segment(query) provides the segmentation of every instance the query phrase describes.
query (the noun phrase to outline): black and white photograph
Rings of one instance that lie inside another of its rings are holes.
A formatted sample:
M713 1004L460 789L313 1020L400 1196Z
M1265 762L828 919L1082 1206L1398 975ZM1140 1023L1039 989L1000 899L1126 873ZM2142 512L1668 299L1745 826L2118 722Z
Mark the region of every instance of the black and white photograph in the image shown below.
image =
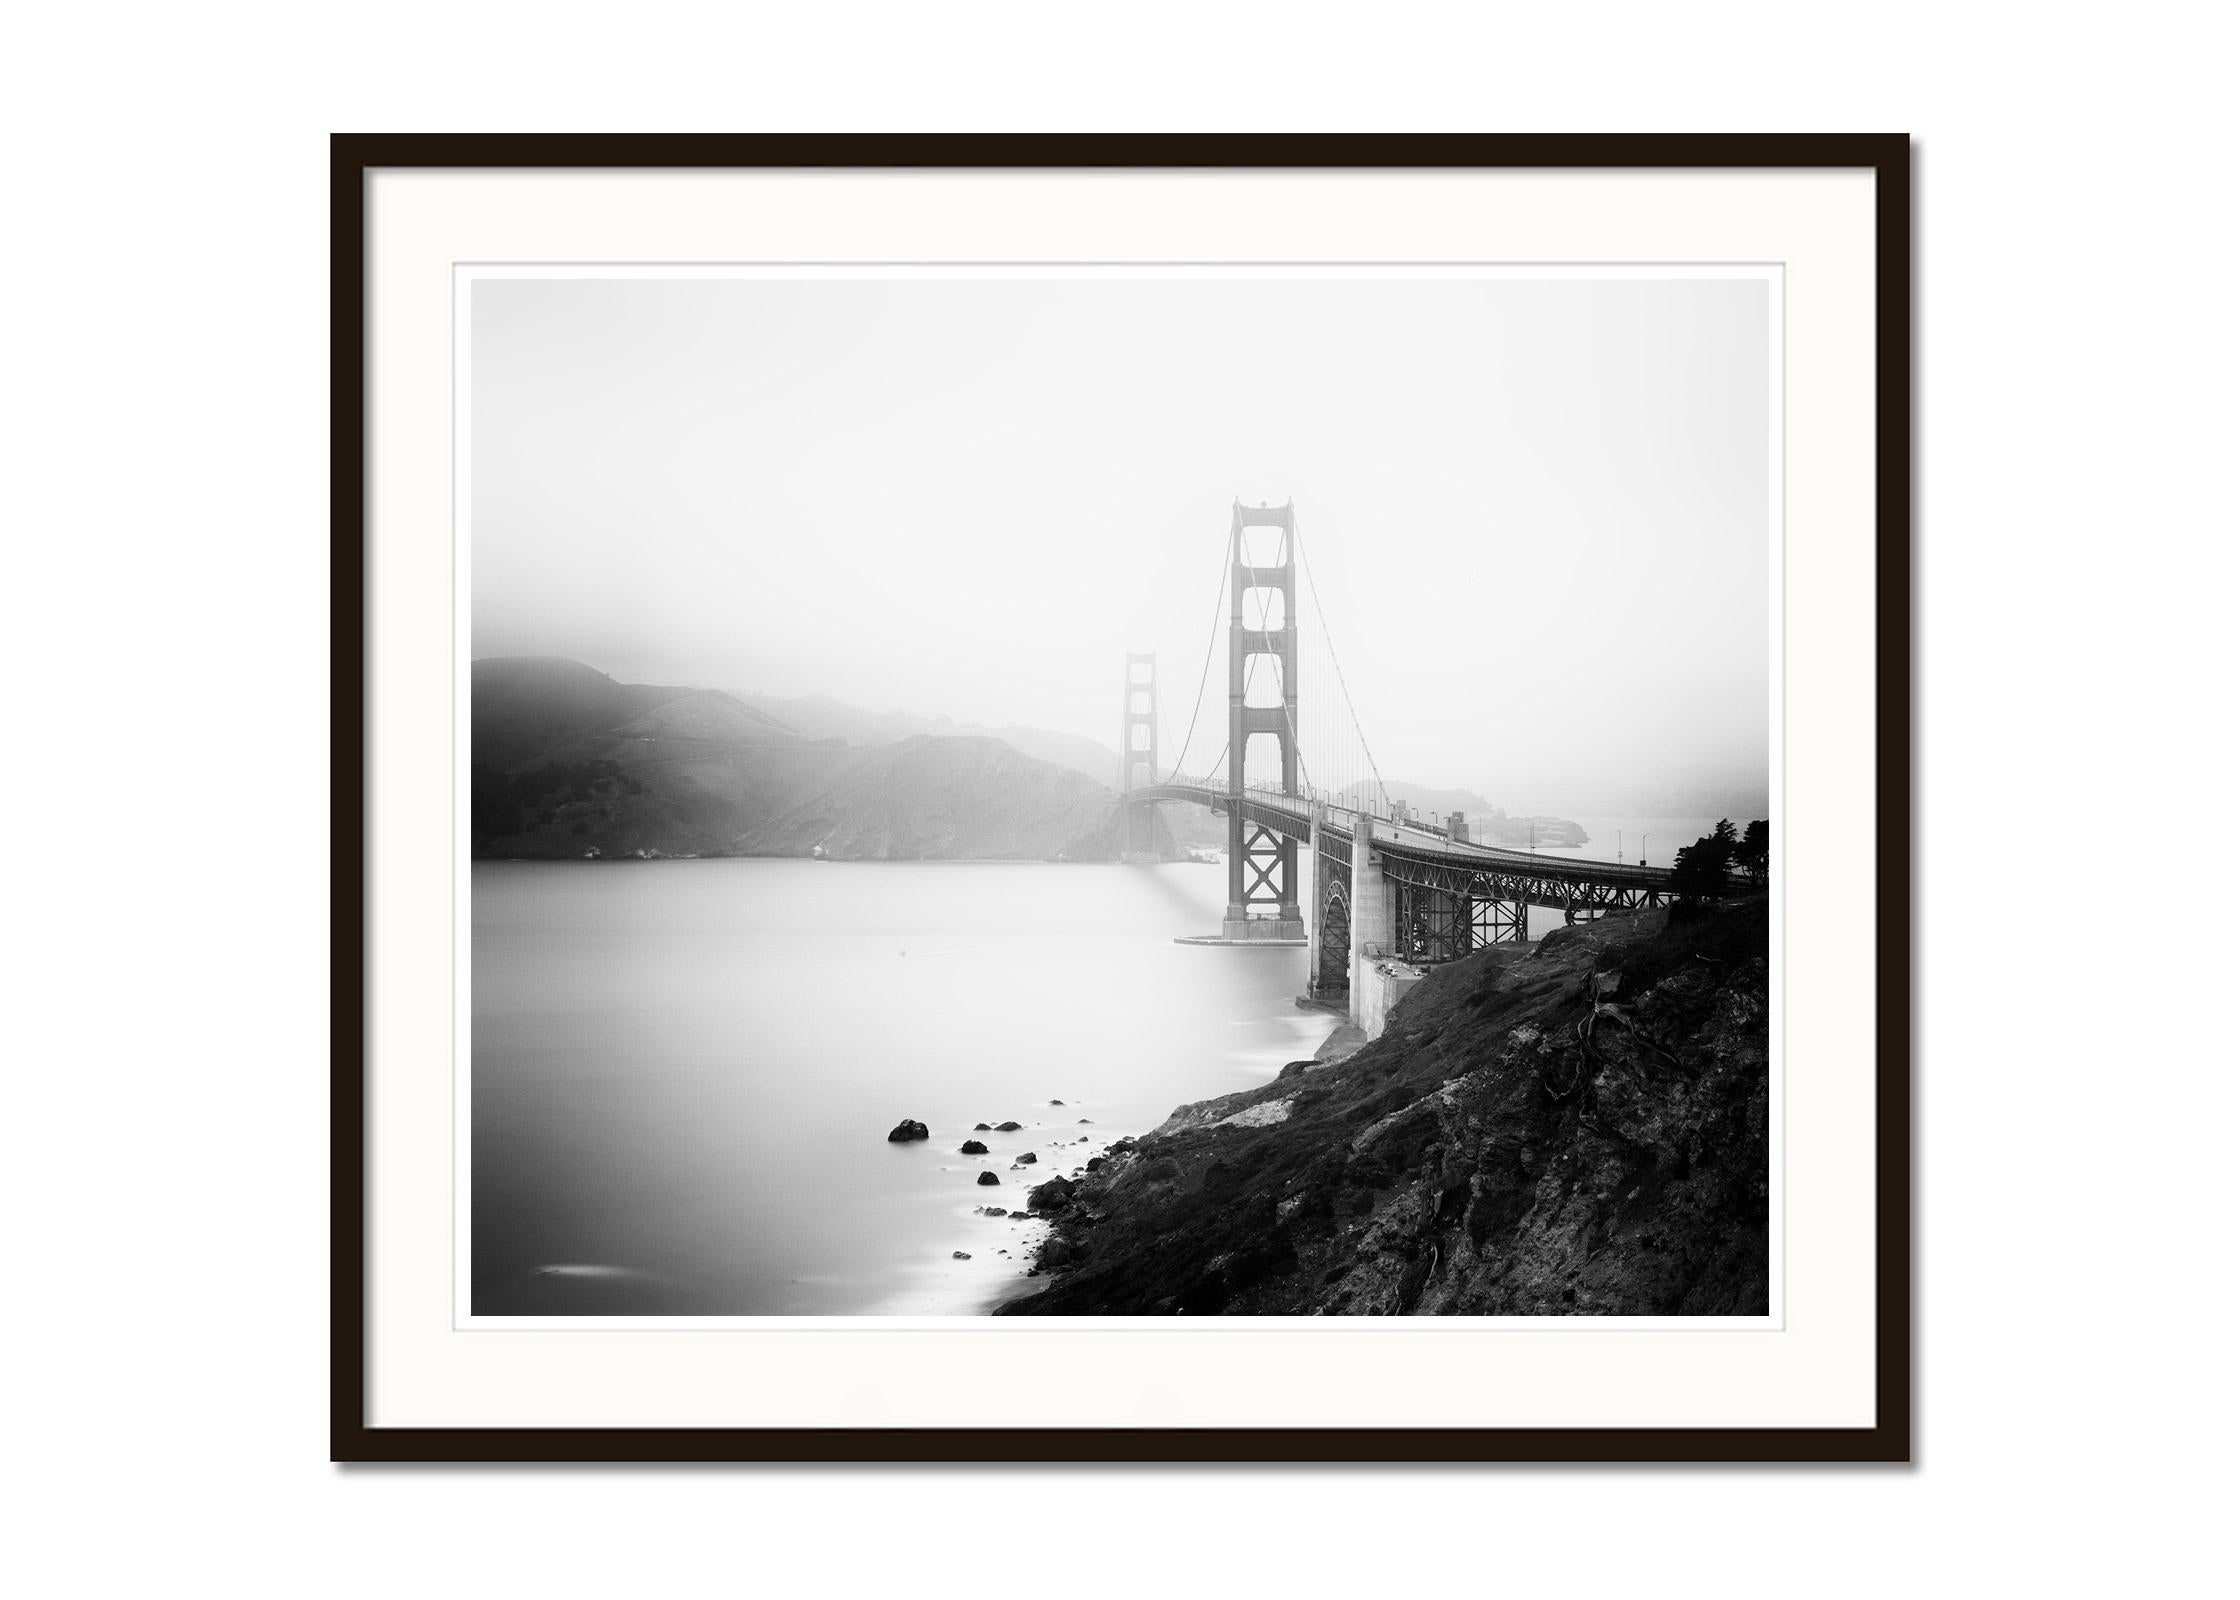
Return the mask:
M1777 267L1439 265L588 267L560 263L462 268L456 298L462 941L458 1314L477 1327L801 1319L1436 1317L1778 1327L1781 1304L1780 273Z
M721 4L35 7L11 19L7 374L11 733L7 1077L12 1589L35 1596L636 1596L1347 1595L2188 1597L2231 1589L2233 1052L2215 1021L2236 960L2227 792L2236 656L2230 23L2214 8L1491 6Z

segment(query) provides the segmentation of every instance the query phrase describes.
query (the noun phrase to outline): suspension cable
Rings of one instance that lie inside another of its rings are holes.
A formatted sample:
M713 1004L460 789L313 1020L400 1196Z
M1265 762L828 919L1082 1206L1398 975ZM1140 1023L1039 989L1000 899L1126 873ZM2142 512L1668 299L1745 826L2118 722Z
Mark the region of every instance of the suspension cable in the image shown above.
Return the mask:
M1337 657L1326 609L1320 599L1304 549L1303 538L1298 538L1294 513L1294 537L1298 540L1300 565L1307 578L1309 590L1321 622L1324 639L1330 653L1331 663L1347 709L1361 753L1367 761L1385 812L1389 815L1391 807L1390 797L1363 732Z
M1203 707L1205 690L1210 674L1210 664L1219 635L1221 605L1226 593L1229 577L1229 559L1225 550L1216 595L1216 605L1208 636L1208 645L1191 719L1182 744L1176 748L1175 761L1167 780L1170 784L1181 770L1199 714Z

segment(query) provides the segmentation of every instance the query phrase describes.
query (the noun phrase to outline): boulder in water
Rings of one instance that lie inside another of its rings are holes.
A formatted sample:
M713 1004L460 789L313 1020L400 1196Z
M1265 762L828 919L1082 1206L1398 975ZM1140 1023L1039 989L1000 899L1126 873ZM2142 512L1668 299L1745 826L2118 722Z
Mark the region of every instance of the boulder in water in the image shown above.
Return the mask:
M1021 1154L1015 1158L1018 1164L1035 1164L1038 1158L1032 1150Z
M888 1142L910 1142L928 1139L930 1135L927 1126L922 1122L909 1119L905 1119L892 1130L887 1137Z
M980 1186L993 1186L1000 1185L1000 1178L995 1172L983 1170L979 1175L976 1181Z
M968 1155L986 1154L988 1147L980 1141L968 1139L960 1146L960 1153Z
M993 1131L1011 1132L1020 1130L1023 1125L1013 1119L997 1125Z

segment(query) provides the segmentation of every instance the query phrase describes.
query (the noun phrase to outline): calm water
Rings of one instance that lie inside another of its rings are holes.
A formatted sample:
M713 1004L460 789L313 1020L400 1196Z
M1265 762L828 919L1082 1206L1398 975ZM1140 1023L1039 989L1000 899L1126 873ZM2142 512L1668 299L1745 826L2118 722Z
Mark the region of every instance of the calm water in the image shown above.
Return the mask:
M1178 946L1172 936L1216 931L1226 880L1220 868L710 860L638 863L477 863L473 869L473 1308L478 1314L945 1314L980 1310L1013 1287L1032 1225L977 1214L992 1199L1023 1209L1026 1188L1122 1135L1146 1132L1179 1104L1259 1083L1321 1042L1333 1020L1297 1009L1305 952ZM930 1125L929 1142L889 1146L884 1135L905 1116ZM974 1122L1022 1122L1017 1134L972 1134ZM967 1136L989 1143L989 1158L956 1154ZM1037 1166L1014 1173L1008 1158L1032 1148Z

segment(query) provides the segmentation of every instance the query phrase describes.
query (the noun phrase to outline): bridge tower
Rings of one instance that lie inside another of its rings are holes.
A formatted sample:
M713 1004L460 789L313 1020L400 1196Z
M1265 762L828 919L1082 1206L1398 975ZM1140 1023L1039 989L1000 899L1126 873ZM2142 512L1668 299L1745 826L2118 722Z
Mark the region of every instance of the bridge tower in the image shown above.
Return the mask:
M1157 843L1155 809L1150 803L1126 805L1126 797L1133 791L1159 782L1157 743L1157 682L1155 653L1130 653L1127 657L1124 694L1120 784L1122 828L1121 861L1131 864L1155 864L1160 860Z
M1231 534L1228 821L1228 904L1221 936L1226 940L1303 940L1296 842L1247 819L1243 802L1248 745L1256 735L1277 740L1282 793L1298 796L1297 616L1295 603L1294 512L1289 500L1281 508L1233 506ZM1277 678L1279 705L1248 706L1247 686L1261 658ZM1279 529L1274 563L1248 564L1247 529ZM1263 601L1247 606L1247 591L1267 591ZM1279 603L1281 627L1264 626Z

